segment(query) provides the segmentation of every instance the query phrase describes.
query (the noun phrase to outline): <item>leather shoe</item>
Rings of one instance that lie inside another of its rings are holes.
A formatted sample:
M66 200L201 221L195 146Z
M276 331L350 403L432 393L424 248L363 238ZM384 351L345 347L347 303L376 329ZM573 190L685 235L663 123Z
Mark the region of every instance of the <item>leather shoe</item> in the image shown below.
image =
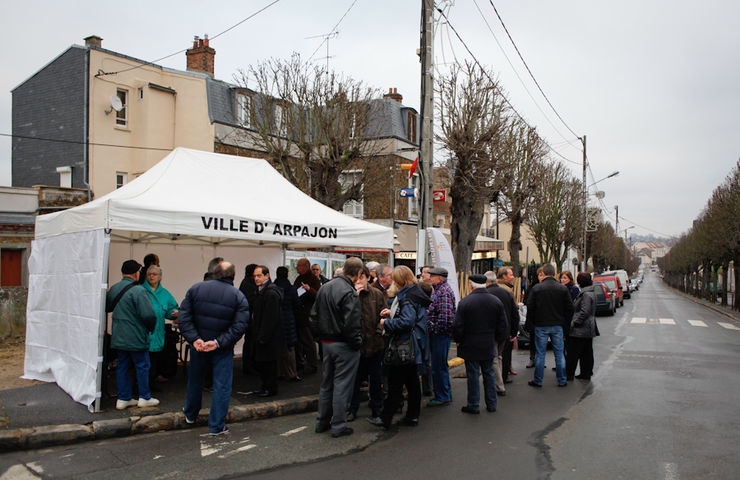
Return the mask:
M464 413L475 414L479 414L480 413L479 409L474 408L466 405L461 408L461 411Z
M566 377L567 381L573 381L574 379L574 377L572 376L568 376Z
M526 367L527 368L533 368L534 366L534 362L531 362L527 364Z
M506 396L506 391L498 391L496 392L497 396Z
M567 386L567 382L565 383L556 385L559 387L565 387Z
M413 418L403 417L402 419L398 421L398 424L404 426L410 426L414 427L418 426L419 422L418 418Z
M346 416L346 421L349 422L353 422L356 418L356 413L352 412L348 412Z
M338 437L348 436L352 434L354 430L350 427L346 427L341 430L342 431L336 432L332 432L331 436L334 438L340 438Z
M261 390L259 391L258 391L254 394L258 397L269 397L277 395L277 392L272 392L265 390Z
M542 388L542 385L540 384L538 384L533 381L529 381L528 384L530 386L538 388Z
M496 412L496 408L487 407L487 411L491 413L492 413Z
M322 433L327 431L331 428L330 427L327 423L326 425L316 425L315 430L316 433Z
M582 380L590 380L591 378L591 376L578 375L574 377Z

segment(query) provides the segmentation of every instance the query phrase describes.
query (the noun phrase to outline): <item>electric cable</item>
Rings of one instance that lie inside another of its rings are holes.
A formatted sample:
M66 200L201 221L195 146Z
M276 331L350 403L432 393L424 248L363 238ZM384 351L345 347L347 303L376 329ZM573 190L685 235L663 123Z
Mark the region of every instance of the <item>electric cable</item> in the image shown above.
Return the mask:
M172 148L148 147L134 146L110 144L89 142L81 141L56 139L12 134L0 133L0 136L9 138L50 142L59 143L83 145L106 147L144 150L159 151L164 151L171 152Z
M515 49L519 57L526 68L527 71L542 95L558 118L563 124L576 138L581 138L564 120L552 104L547 96L534 76L531 70L522 55L503 21L492 0L489 1L508 37Z
M126 69L110 72L99 71L94 77L98 77L110 75L114 75L134 70L142 67L156 64L156 63L187 51L189 49L182 49L178 51L155 60L143 63ZM272 2L223 31L209 39L213 40L237 27L252 18L271 7L281 0L273 0Z

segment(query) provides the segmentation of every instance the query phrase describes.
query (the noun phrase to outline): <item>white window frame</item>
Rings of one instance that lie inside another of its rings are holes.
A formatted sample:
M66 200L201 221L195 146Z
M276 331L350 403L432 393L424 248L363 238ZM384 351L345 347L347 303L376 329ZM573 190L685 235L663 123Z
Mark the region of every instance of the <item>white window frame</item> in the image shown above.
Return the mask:
M129 93L127 89L117 88L116 95L120 98L122 105L122 109L116 112L116 127L128 127L128 105Z
M72 188L72 174L71 176L72 171L71 166L63 166L61 167L57 167L56 171L59 175L59 181L60 187L65 188Z
M364 219L364 197L360 200L349 200L343 204L343 213L349 216L360 219ZM358 180L361 180L361 176L364 171L357 169L359 170L351 170L343 171L340 175L339 180L343 193L352 186L355 185ZM364 191L364 185L361 185L361 191Z
M115 187L117 189L128 183L128 173L124 172L116 172Z
M277 135L287 136L287 127L285 119L285 106L277 102L274 106L274 121L275 131Z
M251 96L244 94L237 94L237 120L240 125L244 127L252 127L251 117L252 111L252 100Z

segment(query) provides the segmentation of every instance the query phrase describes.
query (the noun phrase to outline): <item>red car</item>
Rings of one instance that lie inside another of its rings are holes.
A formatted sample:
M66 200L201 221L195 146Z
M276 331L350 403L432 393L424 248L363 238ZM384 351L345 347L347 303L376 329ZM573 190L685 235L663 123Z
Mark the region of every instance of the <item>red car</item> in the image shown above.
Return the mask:
M606 286L609 291L609 293L616 296L615 305L618 307L623 305L624 301L624 293L621 287L621 283L619 279L616 275L606 275L602 276L601 275L593 277L593 282L600 282L606 285Z

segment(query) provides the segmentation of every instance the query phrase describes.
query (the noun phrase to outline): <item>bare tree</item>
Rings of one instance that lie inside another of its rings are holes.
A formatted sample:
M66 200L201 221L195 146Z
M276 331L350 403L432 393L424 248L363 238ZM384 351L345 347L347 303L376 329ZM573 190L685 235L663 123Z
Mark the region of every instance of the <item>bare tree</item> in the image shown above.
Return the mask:
M387 175L387 169L377 168L377 158L382 148L378 133L380 125L387 120L381 117L382 112L374 104L379 96L378 92L358 81L301 61L297 54L289 60L270 59L239 73L236 82L251 94L250 128L240 133L257 150L265 152L268 160L293 184L324 204L338 210L349 200L360 200L368 193L365 186L378 184L382 177ZM253 90L247 89L250 84L254 85Z
M579 240L583 222L583 210L581 204L573 194L579 192L581 183L575 179L565 166L560 163L553 163L546 166L545 174L541 178L539 193L534 197L531 212L527 223L530 227L541 258L545 261L555 263L560 272L567 255L567 250Z
M454 158L453 162L454 168L450 186L451 208L451 235L453 255L457 271L470 272L475 242L483 220L485 206L491 203L495 196L494 179L503 138L506 131L507 119L505 115L504 99L497 83L490 74L475 64L467 62L463 65L454 67L449 74L438 81L439 113L441 134L437 138Z
M543 160L547 152L546 145L539 136L534 128L529 126L522 121L515 121L509 126L504 147L501 153L498 172L496 178L495 187L500 193L497 201L499 206L511 223L512 229L509 245L511 261L515 276L520 276L520 268L519 255L522 247L521 240L521 225L528 217L533 200L537 192L545 170Z

